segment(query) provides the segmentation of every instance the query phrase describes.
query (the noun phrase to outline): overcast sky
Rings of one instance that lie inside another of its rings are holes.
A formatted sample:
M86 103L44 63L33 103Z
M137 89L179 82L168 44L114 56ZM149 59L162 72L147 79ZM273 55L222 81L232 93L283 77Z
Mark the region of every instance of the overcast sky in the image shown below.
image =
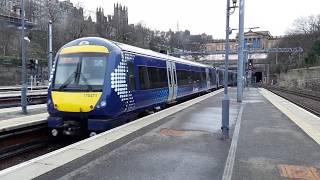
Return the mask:
M192 34L205 33L213 35L213 38L225 38L225 22L226 0L198 0L194 1L186 0L105 0L70 0L75 4L79 4L83 7L90 13L95 13L96 7L100 6L104 8L105 14L113 14L113 4L118 2L128 7L129 11L129 24L141 22L151 29L164 30L166 31L170 29L177 31L177 24L179 24L179 29L182 30L189 29ZM320 14L320 0L245 0L245 27L253 27L258 26L262 30L269 30L273 36L283 35L290 27L295 19L300 17ZM238 10L231 17L231 28L238 28Z

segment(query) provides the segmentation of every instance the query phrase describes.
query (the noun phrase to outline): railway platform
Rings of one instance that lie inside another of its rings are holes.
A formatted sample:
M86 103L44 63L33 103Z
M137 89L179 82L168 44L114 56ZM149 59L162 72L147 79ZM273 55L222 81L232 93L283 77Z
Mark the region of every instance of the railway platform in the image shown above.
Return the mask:
M35 105L28 105L27 110L28 108L28 114L26 115L22 113L21 107L17 107L5 108L0 109L0 121L4 120L8 120L13 118L24 117L31 115L35 115L41 113L45 113L47 112L46 108L47 108L46 104L39 104ZM1 130L1 126L0 128Z
M45 155L10 168L0 171L0 179L28 179L32 178L41 179L221 179L225 180L234 179L310 179L315 180L320 179L320 118L264 89L251 88L245 90L245 98L242 103L236 103L236 89L231 87L230 92L231 99L230 104L230 140L221 140L221 100L224 94L221 90L205 95L113 129Z
M5 91L19 91L21 90L21 86L0 86L0 92ZM37 90L42 89L47 89L47 86L32 86L34 87L29 86L28 88L29 90L33 89Z

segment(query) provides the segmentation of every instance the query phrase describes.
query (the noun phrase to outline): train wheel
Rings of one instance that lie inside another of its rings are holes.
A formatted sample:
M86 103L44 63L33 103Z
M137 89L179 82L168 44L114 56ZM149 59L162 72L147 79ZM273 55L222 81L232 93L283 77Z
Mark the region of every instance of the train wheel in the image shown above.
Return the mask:
M95 132L90 132L89 135L91 137L97 135L97 133Z

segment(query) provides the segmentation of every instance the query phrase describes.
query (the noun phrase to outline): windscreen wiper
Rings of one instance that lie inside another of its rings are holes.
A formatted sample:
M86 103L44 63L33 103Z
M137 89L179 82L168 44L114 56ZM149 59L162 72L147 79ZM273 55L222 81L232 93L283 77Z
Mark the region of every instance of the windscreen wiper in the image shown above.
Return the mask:
M73 79L74 77L77 73L77 71L76 71L72 73L67 79L59 88L60 91L67 87L72 81L72 77Z

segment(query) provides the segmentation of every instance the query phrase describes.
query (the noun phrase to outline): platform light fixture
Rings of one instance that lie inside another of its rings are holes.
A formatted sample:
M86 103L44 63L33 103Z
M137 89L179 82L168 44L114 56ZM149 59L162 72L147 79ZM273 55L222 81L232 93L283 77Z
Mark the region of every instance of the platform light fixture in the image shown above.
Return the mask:
M234 5L230 8L236 8L237 0L232 0L233 4Z

